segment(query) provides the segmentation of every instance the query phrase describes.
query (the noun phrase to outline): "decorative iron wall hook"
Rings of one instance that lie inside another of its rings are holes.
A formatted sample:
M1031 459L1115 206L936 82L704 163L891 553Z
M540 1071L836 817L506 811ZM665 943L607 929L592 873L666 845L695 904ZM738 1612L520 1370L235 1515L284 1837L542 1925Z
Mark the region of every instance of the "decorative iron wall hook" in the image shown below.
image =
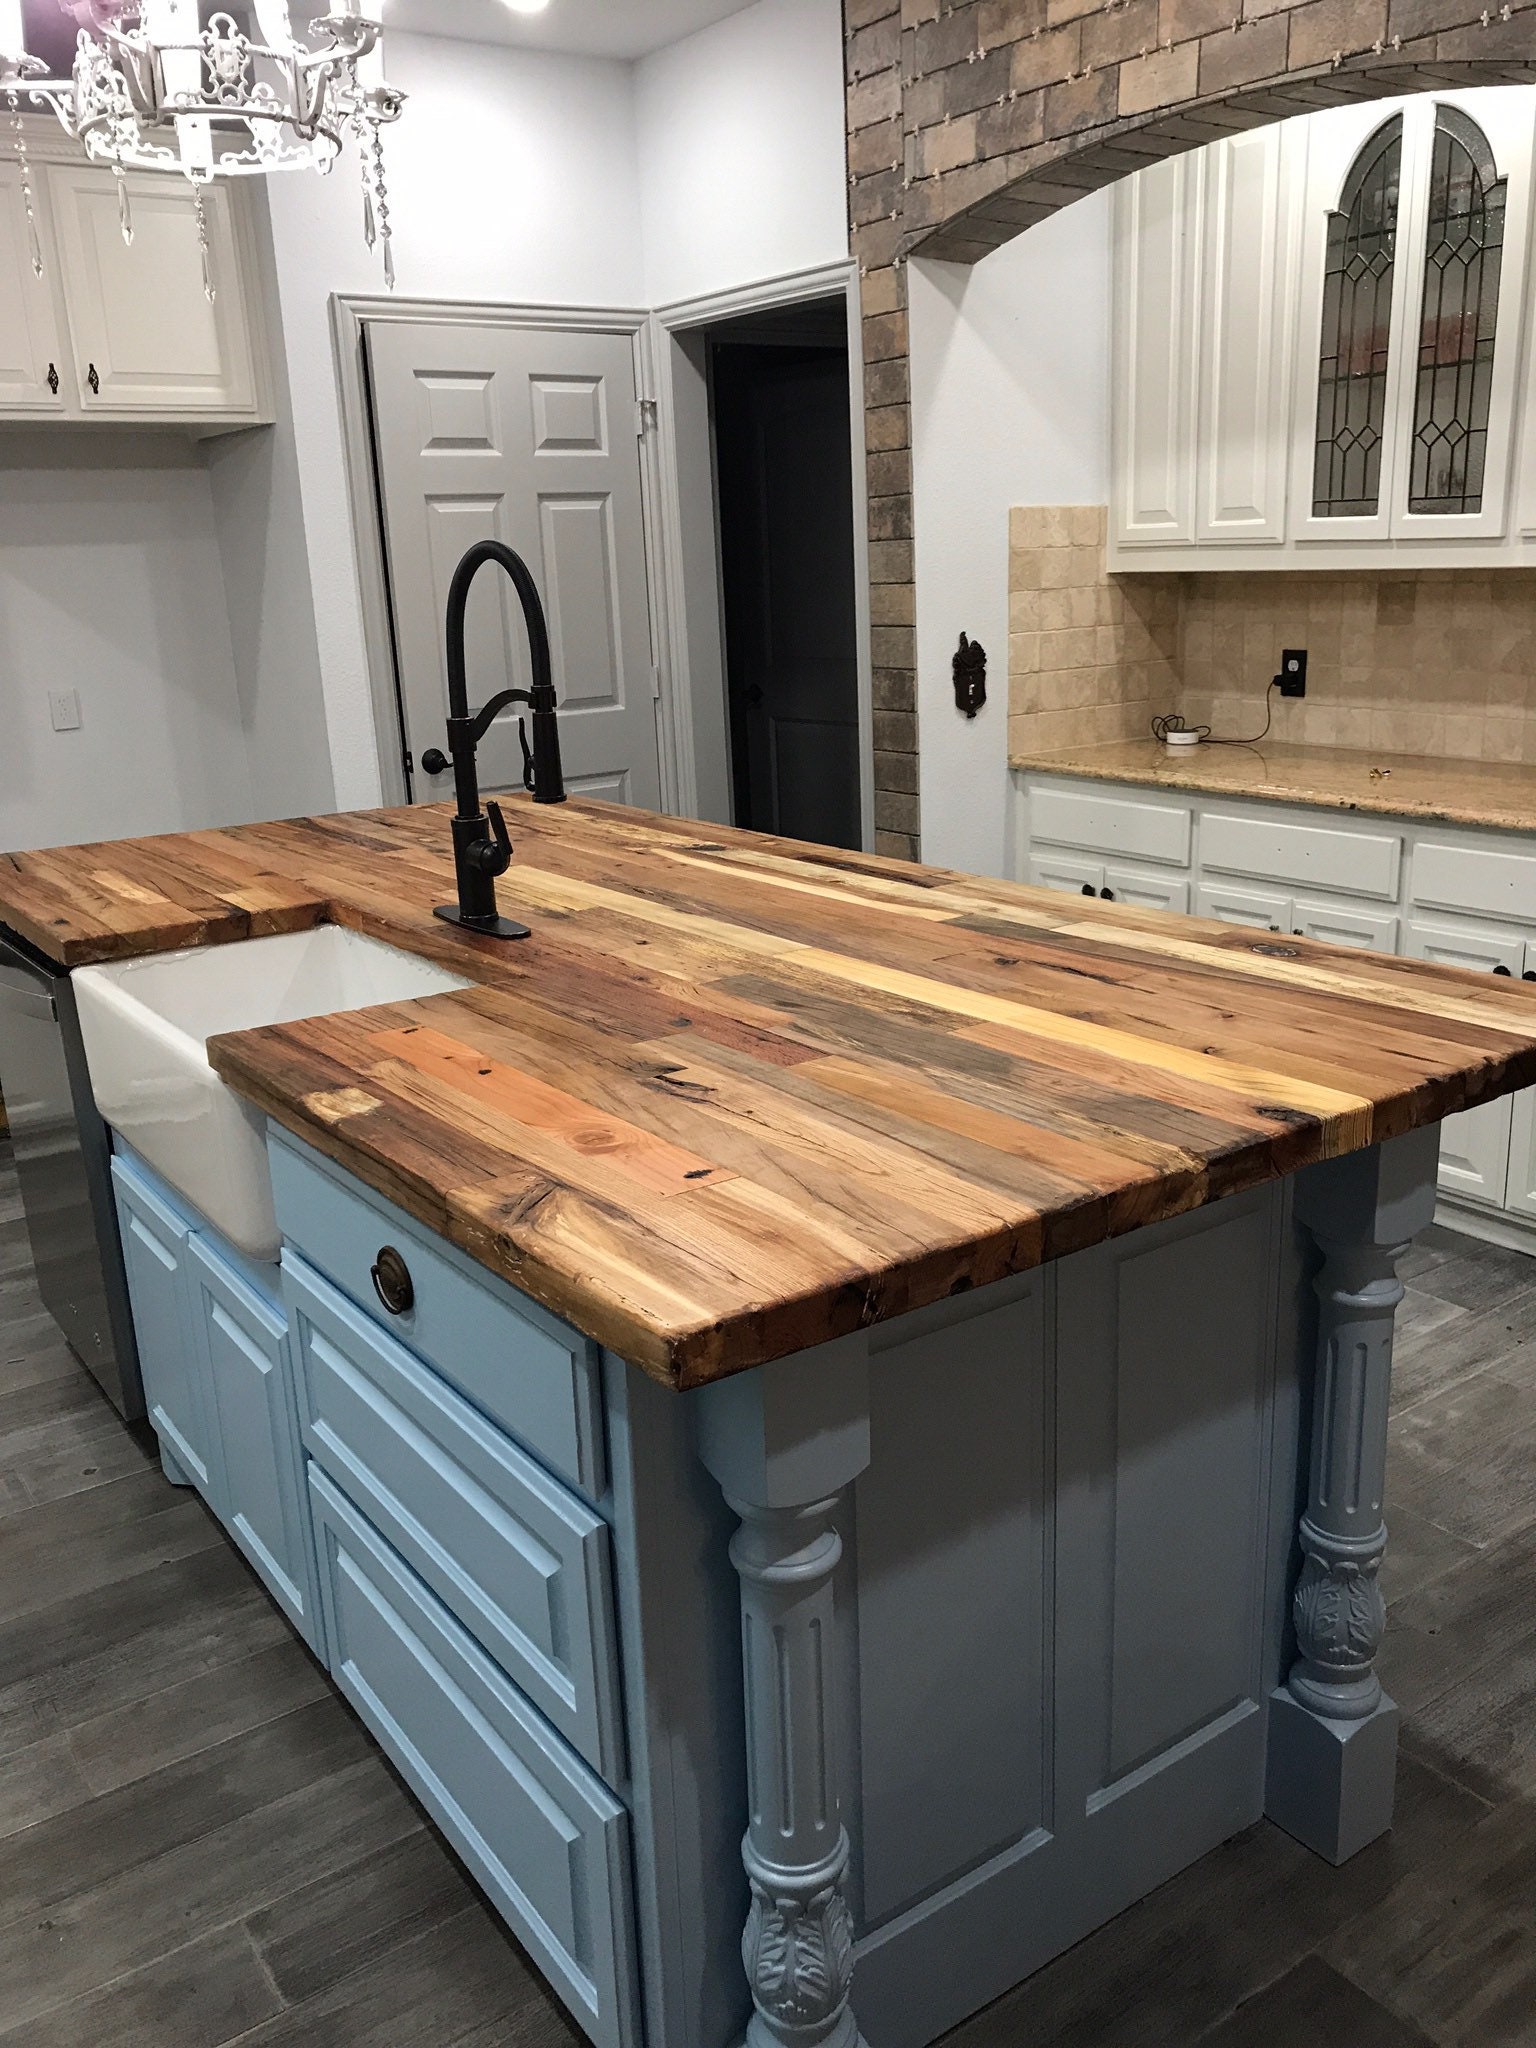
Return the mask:
M974 719L986 701L986 651L980 643L972 642L963 631L960 636L958 649L953 658L953 675L957 708L969 719Z

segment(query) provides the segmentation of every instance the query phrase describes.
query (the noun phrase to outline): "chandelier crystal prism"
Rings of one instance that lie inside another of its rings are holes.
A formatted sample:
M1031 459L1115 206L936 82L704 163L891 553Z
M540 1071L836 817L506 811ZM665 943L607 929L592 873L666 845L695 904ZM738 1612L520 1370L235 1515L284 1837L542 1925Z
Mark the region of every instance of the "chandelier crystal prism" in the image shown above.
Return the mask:
M125 180L128 170L183 173L194 185L205 255L205 289L213 295L207 272L201 189L215 178L307 169L328 174L351 136L362 162L364 239L381 248L386 279L395 281L381 129L399 118L405 97L384 80L380 20L357 9L358 0L310 23L307 44L293 36L287 0L254 0L246 26L226 11L201 12L200 0L58 0L79 29L72 77L52 79L24 47L21 0L0 0L0 104L8 111L30 224L32 207L22 108L48 108L88 157L116 173L124 238L132 241L131 205ZM34 237L33 267L42 263Z

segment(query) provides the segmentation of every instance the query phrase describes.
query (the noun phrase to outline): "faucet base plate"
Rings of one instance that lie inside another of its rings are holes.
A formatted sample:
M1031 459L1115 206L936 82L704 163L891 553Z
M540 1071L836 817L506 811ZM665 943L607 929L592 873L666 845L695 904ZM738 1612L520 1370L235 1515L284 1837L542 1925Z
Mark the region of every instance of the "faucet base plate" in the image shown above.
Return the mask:
M456 904L435 906L433 916L478 934L505 939L522 939L532 936L529 927L498 915L487 918L470 917L462 913Z

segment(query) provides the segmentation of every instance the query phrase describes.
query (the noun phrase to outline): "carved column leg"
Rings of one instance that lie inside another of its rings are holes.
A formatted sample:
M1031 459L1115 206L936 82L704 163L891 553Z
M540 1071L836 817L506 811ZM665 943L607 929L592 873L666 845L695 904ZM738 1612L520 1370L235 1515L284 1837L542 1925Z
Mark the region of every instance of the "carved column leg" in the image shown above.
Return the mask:
M863 2048L851 2005L853 1925L842 1887L850 1844L842 1819L833 1692L837 1666L833 1578L843 1549L833 1521L841 1493L868 1461L867 1380L863 1339L854 1339L727 1381L700 1394L700 1449L741 1523L729 1547L741 1590L749 1823L742 1854L752 1893L741 1951L754 2006L745 2048Z
M1297 1210L1324 1256L1316 1284L1320 1307L1308 1498L1298 1533L1303 1562L1292 1605L1298 1653L1284 1685L1272 1697L1266 1807L1271 1819L1336 1864L1345 1860L1391 1826L1399 1715L1374 1670L1387 1615L1378 1577L1387 1539L1383 1509L1394 1316L1404 1292L1395 1267L1408 1242L1433 1216L1439 1131L1433 1128L1310 1170L1298 1181Z

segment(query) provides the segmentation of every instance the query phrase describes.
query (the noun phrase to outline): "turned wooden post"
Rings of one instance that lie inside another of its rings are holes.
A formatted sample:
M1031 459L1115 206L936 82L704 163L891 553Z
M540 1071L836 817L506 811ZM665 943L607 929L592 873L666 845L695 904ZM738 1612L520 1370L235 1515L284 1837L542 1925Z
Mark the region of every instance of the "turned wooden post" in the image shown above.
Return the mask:
M1298 1526L1302 1563L1292 1606L1297 1653L1285 1683L1272 1697L1266 1810L1282 1827L1337 1864L1391 1826L1399 1714L1373 1668L1387 1622L1379 1575L1388 1535L1383 1513L1394 1317L1404 1292L1395 1265L1408 1243L1434 1216L1439 1131L1434 1127L1310 1169L1297 1179L1296 1212L1323 1256L1315 1282L1319 1313L1307 1505Z
M841 1494L869 1461L866 1340L858 1336L728 1380L697 1394L700 1453L741 1523L729 1551L740 1581L749 1823L741 1850L752 1896L741 1949L754 2007L745 2048L863 2048L850 2005L854 1930L842 1887L850 1851L842 1814L834 1691L837 1667L834 1578L843 1547L834 1522Z

